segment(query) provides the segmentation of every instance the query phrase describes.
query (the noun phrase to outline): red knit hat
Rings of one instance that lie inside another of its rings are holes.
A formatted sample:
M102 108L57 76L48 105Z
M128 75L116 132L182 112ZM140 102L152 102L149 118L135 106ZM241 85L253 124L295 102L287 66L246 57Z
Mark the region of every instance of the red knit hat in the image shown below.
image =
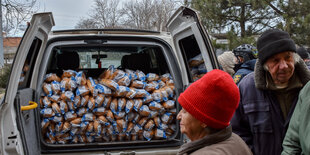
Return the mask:
M200 79L195 82L188 87L184 92L179 95L178 101L185 110L198 120L213 128L217 129L221 129L227 127L230 123L231 118L232 118L235 111L239 104L240 96L238 88L229 74L221 70L216 69L209 72Z

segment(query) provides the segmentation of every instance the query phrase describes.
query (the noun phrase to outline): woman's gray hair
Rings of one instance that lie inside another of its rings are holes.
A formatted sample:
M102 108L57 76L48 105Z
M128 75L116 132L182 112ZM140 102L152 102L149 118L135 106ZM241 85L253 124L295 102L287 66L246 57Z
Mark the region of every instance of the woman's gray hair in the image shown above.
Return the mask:
M293 53L294 64L296 64L299 60L300 59L301 59L299 55L295 52L291 52ZM266 61L263 65L264 70L267 71L269 70L268 65L267 67Z

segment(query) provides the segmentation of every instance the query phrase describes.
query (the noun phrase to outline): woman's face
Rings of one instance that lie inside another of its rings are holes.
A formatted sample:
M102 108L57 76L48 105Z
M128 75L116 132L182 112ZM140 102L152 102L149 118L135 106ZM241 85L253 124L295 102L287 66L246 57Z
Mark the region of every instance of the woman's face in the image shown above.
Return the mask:
M195 118L183 108L178 114L177 117L178 120L180 120L180 127L181 133L186 134L188 138L192 140L193 141L202 138L202 134L205 130L203 126L205 125Z

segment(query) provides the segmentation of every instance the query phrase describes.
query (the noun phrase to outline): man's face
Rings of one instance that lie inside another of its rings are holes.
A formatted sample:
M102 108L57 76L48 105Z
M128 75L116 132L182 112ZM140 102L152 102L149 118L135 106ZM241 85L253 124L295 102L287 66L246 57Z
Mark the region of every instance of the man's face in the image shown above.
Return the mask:
M294 72L294 67L295 69L294 63L293 52L287 51L286 52L282 52L274 55L267 59L267 60L265 63L267 66L273 80L276 85L279 84L283 84L287 83L292 76Z
M183 108L178 114L177 117L178 120L180 120L180 127L181 133L186 134L188 138L192 140L196 140L197 135L199 135L203 129L202 124L199 120L195 119L192 115Z

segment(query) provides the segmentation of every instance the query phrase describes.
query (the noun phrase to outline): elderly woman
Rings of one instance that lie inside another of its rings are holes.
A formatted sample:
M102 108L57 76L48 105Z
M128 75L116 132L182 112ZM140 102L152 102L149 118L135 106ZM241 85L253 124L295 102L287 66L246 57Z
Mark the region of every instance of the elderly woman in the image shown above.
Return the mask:
M242 139L237 135L233 133L230 125L230 121L235 111L238 106L240 95L237 87L230 75L223 71L219 70L214 70L209 72L191 85L182 93L178 99L178 101L182 107L182 110L178 113L177 119L180 120L180 129L182 133L187 135L187 137L192 141L183 145L177 154L185 155L189 154L194 155L209 154L216 155L214 154L225 155L252 155L251 151Z

